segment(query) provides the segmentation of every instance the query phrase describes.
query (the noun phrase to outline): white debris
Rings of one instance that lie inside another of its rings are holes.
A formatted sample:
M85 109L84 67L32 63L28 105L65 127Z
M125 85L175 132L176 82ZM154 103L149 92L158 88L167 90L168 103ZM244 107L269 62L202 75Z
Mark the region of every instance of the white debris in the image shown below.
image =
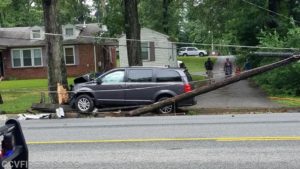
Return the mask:
M56 109L56 114L58 118L63 118L65 115L63 108L60 107Z
M35 114L37 115L31 114L19 114L17 119L20 120L29 120L44 119L48 119L50 118L50 114Z

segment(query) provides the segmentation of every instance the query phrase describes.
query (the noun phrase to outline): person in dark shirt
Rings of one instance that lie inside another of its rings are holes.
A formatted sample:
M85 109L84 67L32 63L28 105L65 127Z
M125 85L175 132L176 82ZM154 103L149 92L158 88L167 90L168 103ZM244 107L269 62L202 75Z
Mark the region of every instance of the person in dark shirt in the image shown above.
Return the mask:
M209 57L205 63L205 67L206 71L209 81L210 85L212 83L213 75L213 67L214 65L210 58Z

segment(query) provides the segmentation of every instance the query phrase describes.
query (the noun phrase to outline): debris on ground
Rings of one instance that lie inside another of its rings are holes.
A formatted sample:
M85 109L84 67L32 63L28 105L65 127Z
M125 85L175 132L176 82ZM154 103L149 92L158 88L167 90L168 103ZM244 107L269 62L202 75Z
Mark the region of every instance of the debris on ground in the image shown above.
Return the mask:
M30 120L45 119L50 119L51 117L50 113L46 114L19 114L17 118L17 120Z

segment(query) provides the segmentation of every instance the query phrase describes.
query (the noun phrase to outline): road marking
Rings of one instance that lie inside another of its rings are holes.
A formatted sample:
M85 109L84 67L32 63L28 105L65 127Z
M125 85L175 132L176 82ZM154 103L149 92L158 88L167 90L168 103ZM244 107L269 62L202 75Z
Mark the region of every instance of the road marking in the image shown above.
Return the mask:
M254 141L300 141L300 136L280 136L276 137L230 137L210 138L155 138L135 139L117 139L97 140L75 140L55 141L31 141L26 144L32 145L41 144L73 144L94 143L120 143L141 142L157 142L178 141L208 141L229 142L233 142Z

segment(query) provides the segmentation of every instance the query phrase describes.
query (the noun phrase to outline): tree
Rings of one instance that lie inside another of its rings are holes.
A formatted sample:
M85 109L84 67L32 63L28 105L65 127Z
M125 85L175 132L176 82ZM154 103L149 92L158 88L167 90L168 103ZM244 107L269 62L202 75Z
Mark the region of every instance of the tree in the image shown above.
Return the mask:
M40 25L42 24L42 8L39 2L39 0L1 0L0 5L0 26L3 27L25 26L29 26Z
M124 24L126 35L126 39L128 59L129 66L142 66L141 50L140 33L140 25L138 15L138 11L137 7L138 3L138 0L123 0L125 12L124 11L125 26Z
M53 103L58 103L58 101L57 94L55 93L57 90L57 83L59 83L66 87L68 86L67 79L67 75L64 58L63 55L62 40L62 36L56 36L52 34L61 34L61 28L58 22L58 0L43 0L44 19L45 27L45 32L50 34L46 34L46 53L48 57L48 89L50 93L49 95L52 102Z
M59 23L62 24L69 24L67 23L74 24L78 24L78 23L82 24L85 22L89 22L93 20L91 17L89 8L87 4L85 4L85 0L75 0L77 1L71 0L64 0L58 2L60 7L59 14L60 15L59 19Z
M117 37L124 32L124 12L123 1L117 0L107 0L106 11L106 16L100 19L100 18L98 19L102 22L108 27L108 33L110 37ZM100 14L102 13L99 8L100 4L99 0L94 0L95 4L98 4L97 10L98 9L97 13L97 17L101 17Z

